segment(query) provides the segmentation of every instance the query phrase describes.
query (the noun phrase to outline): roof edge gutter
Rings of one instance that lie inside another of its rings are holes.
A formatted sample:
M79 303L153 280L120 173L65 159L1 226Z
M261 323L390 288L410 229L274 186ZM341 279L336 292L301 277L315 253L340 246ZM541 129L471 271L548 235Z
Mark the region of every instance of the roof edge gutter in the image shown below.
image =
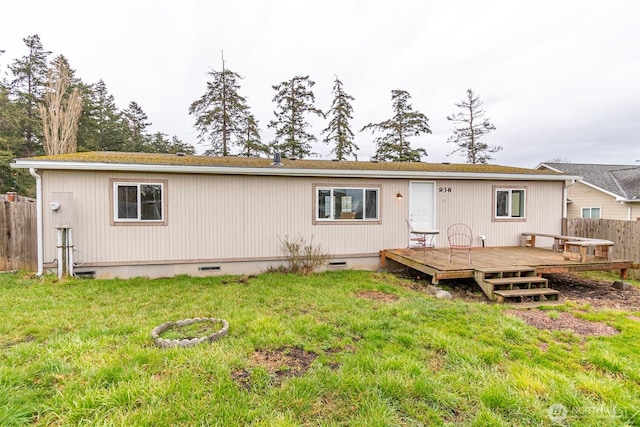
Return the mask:
M640 199L630 199L626 198L616 197L615 201L621 203L636 203L640 202Z
M520 180L560 181L578 179L582 177L569 175L521 174L478 172L417 171L377 170L305 169L278 167L224 167L172 165L109 163L65 162L26 160L18 159L11 164L11 168L31 168L61 170L132 172L179 173L233 175L284 176L306 177L319 176L366 178L393 178L416 179L434 178L449 179Z

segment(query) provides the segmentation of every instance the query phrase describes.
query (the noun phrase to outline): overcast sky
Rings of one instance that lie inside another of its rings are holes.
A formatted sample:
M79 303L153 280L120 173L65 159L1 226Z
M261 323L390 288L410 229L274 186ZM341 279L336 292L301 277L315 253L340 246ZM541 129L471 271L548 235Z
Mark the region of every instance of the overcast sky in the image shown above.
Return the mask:
M174 135L204 151L205 147L198 144L188 106L205 92L208 70L221 70L221 50L228 68L243 76L240 90L260 124L264 143L272 141L273 133L266 125L273 117L273 85L297 75L309 75L315 84L316 107L327 110L332 102L331 88L336 74L344 84L345 91L355 98L352 124L361 161L375 154L372 134L358 132L366 124L391 118L391 90L400 89L410 92L414 109L427 115L432 133L411 139L413 146L427 149L426 162L465 162L461 155L446 156L455 146L446 142L453 126L445 117L460 110L454 104L461 101L470 87L481 98L488 117L497 128L484 142L504 147L491 163L535 168L542 161L561 158L572 162L637 164L640 159L640 0L441 0L403 1L296 0L166 1L111 0L106 2L33 0L5 2L1 8L3 17L0 27L0 70L27 52L22 39L38 33L45 49L66 56L82 81L90 84L102 79L121 110L135 100L149 116L152 130ZM312 132L319 138L313 149L322 158L330 158L328 147L319 141L326 122L314 120Z

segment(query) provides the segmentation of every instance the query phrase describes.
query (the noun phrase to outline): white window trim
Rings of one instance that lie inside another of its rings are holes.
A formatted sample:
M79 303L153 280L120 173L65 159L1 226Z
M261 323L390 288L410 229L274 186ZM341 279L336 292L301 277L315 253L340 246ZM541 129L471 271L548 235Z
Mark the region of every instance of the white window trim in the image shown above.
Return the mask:
M166 225L167 221L166 215L167 197L166 193L167 184L167 180L138 180L116 179L111 179L111 225ZM161 219L157 220L141 219L140 185L159 185L161 192ZM138 189L137 193L138 197L137 204L137 218L117 218L118 208L118 192L117 190L119 186L137 186Z
M328 185L314 184L313 223L330 223L334 224L353 223L360 224L364 223L368 224L380 222L381 202L381 190L380 186L362 185L338 185L332 184ZM366 200L366 191L371 190L376 191L377 198L376 203L376 218L364 218L366 208L363 207L363 218L361 219L335 219L335 210L333 193L334 189L338 189L363 190L363 200ZM331 213L330 218L320 218L318 214L319 212L319 191L326 190L330 191Z
M599 217L595 219L601 219L602 217L602 209L601 207L593 206L591 207L584 207L580 208L580 218L587 219L594 219L592 215L593 208L594 209L598 209L599 211ZM589 209L590 214L591 215L587 218L583 216L583 212L585 209Z
M493 216L494 220L503 221L526 221L527 203L527 187L499 187L495 186L493 193L493 204L492 202ZM516 217L512 216L512 191L523 191L523 215ZM503 192L508 192L508 199L507 203L508 211L508 216L497 216L497 211L498 191Z

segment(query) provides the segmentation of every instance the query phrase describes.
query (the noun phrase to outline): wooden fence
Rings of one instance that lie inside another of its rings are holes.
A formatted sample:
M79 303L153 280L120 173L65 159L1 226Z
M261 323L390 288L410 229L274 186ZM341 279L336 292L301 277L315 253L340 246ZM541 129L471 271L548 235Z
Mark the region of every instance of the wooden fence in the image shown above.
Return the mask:
M614 242L612 258L617 259L632 260L635 264L640 264L640 221L630 221L599 219L566 218L565 229L564 234L571 236L594 238L609 240ZM636 279L640 279L640 269L630 270L630 276Z
M37 271L37 236L36 213L36 199L15 195L8 195L0 194L0 271L23 270Z

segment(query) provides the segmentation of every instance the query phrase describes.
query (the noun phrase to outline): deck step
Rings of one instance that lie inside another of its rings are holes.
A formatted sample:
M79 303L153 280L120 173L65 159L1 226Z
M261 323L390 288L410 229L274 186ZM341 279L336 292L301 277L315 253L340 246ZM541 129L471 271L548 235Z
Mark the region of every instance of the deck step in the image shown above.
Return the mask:
M561 293L556 290L548 288L536 288L534 289L526 289L510 290L506 290L494 291L494 294L505 297L520 296L525 296L548 295L557 295Z
M548 284L548 279L542 278L535 276L530 277L514 277L498 278L484 279L485 281L494 285L515 284Z
M474 278L490 300L501 303L508 302L513 303L532 302L552 300L557 300L559 292L548 288L548 280L538 276L536 269L533 266L519 266L491 267L482 267L474 270Z
M479 284L481 284L490 280L505 279L501 282L496 282L499 286L508 283L507 279L514 279L518 280L521 278L538 279L536 269L529 266L513 266L515 267L493 268L480 268L474 270L474 277ZM492 289L491 285L489 289Z
M537 288L548 288L548 279L532 276L530 277L512 277L502 278L484 279L487 290L491 292L499 290L513 290Z
M549 301L555 301L559 300L560 291L548 288L537 288L535 289L501 290L492 292L497 302L502 303L543 303Z

